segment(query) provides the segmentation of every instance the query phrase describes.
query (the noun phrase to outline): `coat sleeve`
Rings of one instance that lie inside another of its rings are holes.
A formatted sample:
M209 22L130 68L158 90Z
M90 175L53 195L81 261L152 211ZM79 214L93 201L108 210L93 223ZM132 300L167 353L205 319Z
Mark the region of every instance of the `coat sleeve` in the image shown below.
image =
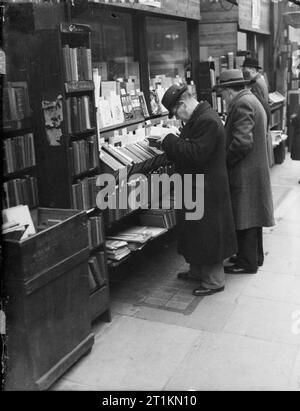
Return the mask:
M189 141L177 137L172 134L167 135L163 141L162 146L163 150L166 152L167 158L178 166L182 168L189 166L197 168L203 166L208 160L215 148L218 133L219 133L218 127L219 127L218 123L212 119L205 119L205 120L197 122L193 127L189 136Z
M234 114L234 118L232 124L232 129L230 130L231 136L231 142L227 150L227 164L229 168L233 167L237 163L246 157L250 153L253 148L253 133L255 125L254 118L254 108L245 101L239 105Z

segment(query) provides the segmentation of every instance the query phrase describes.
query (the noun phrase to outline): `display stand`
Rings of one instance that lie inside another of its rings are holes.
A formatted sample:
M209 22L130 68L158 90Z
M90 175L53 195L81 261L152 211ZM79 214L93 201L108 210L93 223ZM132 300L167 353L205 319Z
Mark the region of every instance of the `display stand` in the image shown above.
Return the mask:
M7 363L5 379L5 390L46 390L83 355L91 350L94 340L91 328L89 305L89 287L87 274L89 253L85 213L72 210L49 209L39 208L32 212L33 221L40 232L22 240L4 240L5 291L8 297L6 309L7 327ZM51 226L54 220L61 221Z

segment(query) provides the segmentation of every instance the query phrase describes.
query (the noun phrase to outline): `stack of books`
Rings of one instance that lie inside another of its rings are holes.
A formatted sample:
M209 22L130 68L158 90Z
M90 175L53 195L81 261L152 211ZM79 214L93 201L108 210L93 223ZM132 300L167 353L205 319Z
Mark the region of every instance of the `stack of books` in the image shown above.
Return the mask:
M3 187L5 195L4 202L4 208L16 206L20 204L27 204L30 208L38 206L37 178L35 177L27 175L22 178L18 179L14 179L3 183Z
M96 197L101 188L96 185L97 175L92 177L88 177L78 181L72 185L72 208L80 210L90 210L96 206Z
M130 249L136 249L137 244L138 246L145 245L151 238L151 234L148 230L147 232L147 227L135 226L133 226L114 235L110 236L107 237L108 240L115 240L124 241L128 243L129 250Z
M6 139L3 141L4 147L4 174L12 173L35 165L35 157L34 138L32 132L24 135Z
M91 53L91 49L84 47L71 48L69 45L65 45L62 49L63 53L63 57L64 77L66 82L88 80L92 80L92 68Z
M3 90L3 122L8 121L21 120L31 115L30 109L28 91L26 82L7 82Z
M120 261L121 260L131 253L131 252L126 241L112 240L107 240L106 243L107 252L108 260L109 263L112 262Z
M141 141L134 144L130 144L125 146L116 146L109 144L105 144L101 146L100 154L100 158L104 172L111 173L117 178L120 170L127 166L127 174L143 173L146 174L159 167L166 161L165 154L160 150L153 147L150 147L148 141Z
M97 167L99 163L98 156L97 137L96 139L96 135L90 136L85 140L72 141L70 149L71 168L74 176L84 172Z
M89 95L85 95L81 97L76 97L74 96L66 99L67 133L71 134L83 132L91 129L94 127L93 118L93 108L90 99Z

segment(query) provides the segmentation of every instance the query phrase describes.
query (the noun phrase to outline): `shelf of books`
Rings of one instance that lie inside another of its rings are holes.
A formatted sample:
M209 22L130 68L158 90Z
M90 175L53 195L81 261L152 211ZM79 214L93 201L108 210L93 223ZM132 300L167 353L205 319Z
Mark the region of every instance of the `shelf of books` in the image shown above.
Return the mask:
M162 97L166 89L175 81L180 82L180 79L173 79L163 75L157 76L150 81L151 104L149 113L145 100L144 93L136 87L136 82L129 78L116 81L102 81L98 69L94 68L93 72L94 78L98 126L100 133L100 164L101 172L111 175L115 178L115 189L111 196L116 207L109 207L104 211L107 240L106 244L108 267L114 268L126 261L134 252L142 249L148 242L167 231L175 225L175 214L170 210L152 210L158 219L173 213L173 222L161 222L158 226L154 224L135 226L135 220L139 214L148 211L150 214L150 202L130 204L120 206L121 198L124 194L120 188L126 186L126 199L134 197L139 185L147 180L147 186L151 187L150 181L153 174L172 174L173 167L167 160L164 152L150 142L162 133L166 133L166 128L174 127L179 128L182 124L177 120L168 118L166 109L161 104ZM117 231L127 224L126 233L134 236L126 239L119 239L120 235L126 234ZM149 210L141 210L145 207ZM149 193L147 199L151 198ZM139 235L135 232L136 228Z
M3 189L4 193L2 207L8 208L23 204L27 204L31 208L38 206L38 194L37 189L36 166L35 147L34 136L31 118L31 112L28 93L27 82L7 82L4 84L3 93Z
M101 315L105 314L106 320L110 321L109 295L109 283L105 251L105 236L103 215L95 210L96 204L97 189L96 180L100 172L99 163L99 154L95 100L95 88L93 78L91 51L91 31L89 26L61 24L60 27L65 96L66 133L69 137L68 153L69 157L69 168L71 176L71 187L72 193L71 208L87 210L95 209L88 218L88 231L90 254L88 265L88 275L90 287L90 310L92 321Z
M36 129L40 136L37 152L39 163L38 171L39 173L40 205L46 207L79 210L87 211L88 218L88 232L90 244L90 256L88 264L88 273L90 285L90 311L92 321L104 313L110 321L109 286L105 254L105 239L103 218L102 214L96 207L96 200L98 189L96 182L100 172L99 149L99 139L97 125L91 51L91 31L89 25L61 23L57 28L51 30L39 32L38 42L35 46L40 48L35 63L35 67L38 72L35 88L36 113L39 113L36 120ZM47 54L41 51L47 46Z
M125 223L120 226L116 225L107 236L106 243L107 250L108 266L111 268L115 268L132 256L136 252L140 251L155 239L166 233L176 226L176 216L174 208L174 202L173 198L170 198L170 207L165 209L151 209L151 208L139 210L135 216L134 220L129 223Z

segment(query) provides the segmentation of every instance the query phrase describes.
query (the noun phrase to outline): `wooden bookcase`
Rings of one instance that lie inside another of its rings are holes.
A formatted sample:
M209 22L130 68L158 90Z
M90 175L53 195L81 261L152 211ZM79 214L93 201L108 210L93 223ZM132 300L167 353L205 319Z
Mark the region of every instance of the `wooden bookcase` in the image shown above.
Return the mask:
M97 190L96 181L100 172L99 161L98 133L97 128L94 95L94 84L92 79L91 48L91 32L88 25L61 23L59 27L49 30L35 31L33 66L31 73L32 92L35 103L35 123L36 133L39 137L37 145L38 175L38 181L40 197L40 206L45 207L80 210L85 210L89 216L102 215L95 210ZM106 314L106 319L110 320L109 303L109 282L105 266L105 283L98 289L92 292L90 300L92 321L101 314ZM91 258L96 252L105 253L105 240L91 253Z
M11 207L26 203L31 208L38 206L35 146L31 111L29 103L27 81L9 82L5 81L3 89L3 122L2 126L3 150L3 204L3 208Z

